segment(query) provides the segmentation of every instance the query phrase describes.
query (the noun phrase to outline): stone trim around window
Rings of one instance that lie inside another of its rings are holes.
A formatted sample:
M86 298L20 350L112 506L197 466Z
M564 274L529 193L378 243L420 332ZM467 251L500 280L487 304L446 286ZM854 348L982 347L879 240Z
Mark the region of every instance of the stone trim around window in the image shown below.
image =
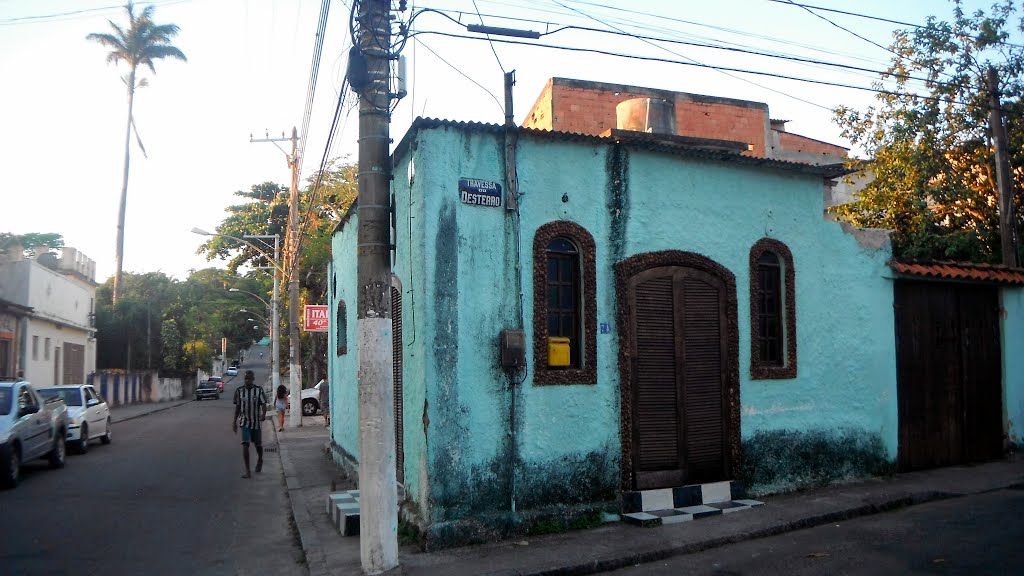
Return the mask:
M633 402L631 352L632 333L628 283L633 276L648 269L669 266L693 268L720 278L726 286L726 306L727 360L722 369L725 379L727 420L729 428L727 438L730 459L728 466L733 477L739 474L742 461L739 367L738 310L735 275L723 265L701 254L685 251L669 250L638 254L615 264L617 315L619 338L620 408L620 432L622 455L620 474L622 490L635 490L633 463Z
M796 318L795 309L795 273L792 255L787 246L780 241L769 238L762 238L752 246L749 257L750 291L750 375L752 379L791 379L797 376ZM764 252L771 252L778 256L783 267L782 280L784 284L782 292L783 298L785 362L784 366L770 366L762 363L760 357L760 344L757 336L760 307L760 288L758 282L758 260Z
M585 228L571 221L562 220L544 224L536 230L533 241L533 338L534 360L533 383L543 385L574 384L597 384L596 359L596 285L595 242L592 236ZM580 252L582 295L582 312L583 340L581 350L583 357L583 367L579 369L552 369L547 366L547 342L548 334L546 286L547 266L547 247L551 240L561 236L575 241Z

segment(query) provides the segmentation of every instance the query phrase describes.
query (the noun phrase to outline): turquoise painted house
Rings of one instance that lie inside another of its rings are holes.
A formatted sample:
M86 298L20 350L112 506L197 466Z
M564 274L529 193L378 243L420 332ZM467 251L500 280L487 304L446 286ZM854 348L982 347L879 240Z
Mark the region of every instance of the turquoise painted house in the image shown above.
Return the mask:
M893 263L886 232L854 229L832 221L824 213L832 181L844 173L840 165L815 165L753 155L746 143L613 129L604 136L420 118L393 151L394 252L392 297L398 481L405 487L400 516L419 529L427 548L502 537L554 518L569 524L600 511L618 512L636 492L740 480L753 495L971 459L997 458L1019 437L1024 418L1024 355L999 352L1024 347L1024 272L998 282L980 269L977 281L951 280L932 263ZM356 311L356 242L358 219L354 208L334 233L330 296L332 443L336 459L358 470ZM942 316L950 305L966 319L949 330L985 332L996 339L959 364L962 384L977 373L987 388L961 401L998 416L995 425L949 440L947 415L900 390L926 395L937 379L919 375L940 340L920 315Z

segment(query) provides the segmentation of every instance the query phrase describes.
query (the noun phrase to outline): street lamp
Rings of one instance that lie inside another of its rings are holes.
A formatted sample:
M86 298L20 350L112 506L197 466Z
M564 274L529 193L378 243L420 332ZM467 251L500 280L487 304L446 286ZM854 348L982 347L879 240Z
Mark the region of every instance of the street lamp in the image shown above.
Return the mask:
M191 231L197 234L209 236L218 236L246 244L254 249L264 257L274 267L273 292L272 303L268 303L261 297L253 293L235 288L228 291L246 293L258 299L271 309L271 334L272 352L270 362L273 388L275 391L280 384L280 371L277 366L280 355L280 336L279 332L280 324L280 297L279 290L280 278L286 276L287 272L280 262L280 256L279 235L246 235L242 238L210 232L194 227ZM297 371L293 369L297 360L297 352L298 345L295 341L289 348L290 377L289 388L293 397L299 397L301 393L301 383ZM261 248L248 239L274 240L274 253L272 258ZM293 411L289 418L289 427L301 426L301 412ZM290 332L297 332L297 314L290 314L289 327Z

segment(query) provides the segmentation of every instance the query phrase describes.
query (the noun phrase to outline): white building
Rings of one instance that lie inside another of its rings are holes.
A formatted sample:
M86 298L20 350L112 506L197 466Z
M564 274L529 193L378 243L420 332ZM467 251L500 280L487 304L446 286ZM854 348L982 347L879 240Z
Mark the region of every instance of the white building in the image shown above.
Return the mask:
M16 374L40 387L85 383L87 375L96 370L95 312L95 262L72 248L62 248L60 258L46 247L39 247L36 258L26 258L20 247L10 246L0 263L0 300L21 307L23 311L17 345L10 348L17 350L14 360Z

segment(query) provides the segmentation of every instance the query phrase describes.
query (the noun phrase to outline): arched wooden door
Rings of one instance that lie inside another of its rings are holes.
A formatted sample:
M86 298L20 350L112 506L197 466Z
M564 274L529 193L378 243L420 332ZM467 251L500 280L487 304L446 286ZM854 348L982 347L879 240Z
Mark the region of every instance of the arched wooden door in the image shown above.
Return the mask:
M632 438L632 469L636 489L658 488L730 479L729 417L727 406L728 325L727 320L727 287L721 278L698 269L680 266L662 266L641 271L628 279L628 307Z

